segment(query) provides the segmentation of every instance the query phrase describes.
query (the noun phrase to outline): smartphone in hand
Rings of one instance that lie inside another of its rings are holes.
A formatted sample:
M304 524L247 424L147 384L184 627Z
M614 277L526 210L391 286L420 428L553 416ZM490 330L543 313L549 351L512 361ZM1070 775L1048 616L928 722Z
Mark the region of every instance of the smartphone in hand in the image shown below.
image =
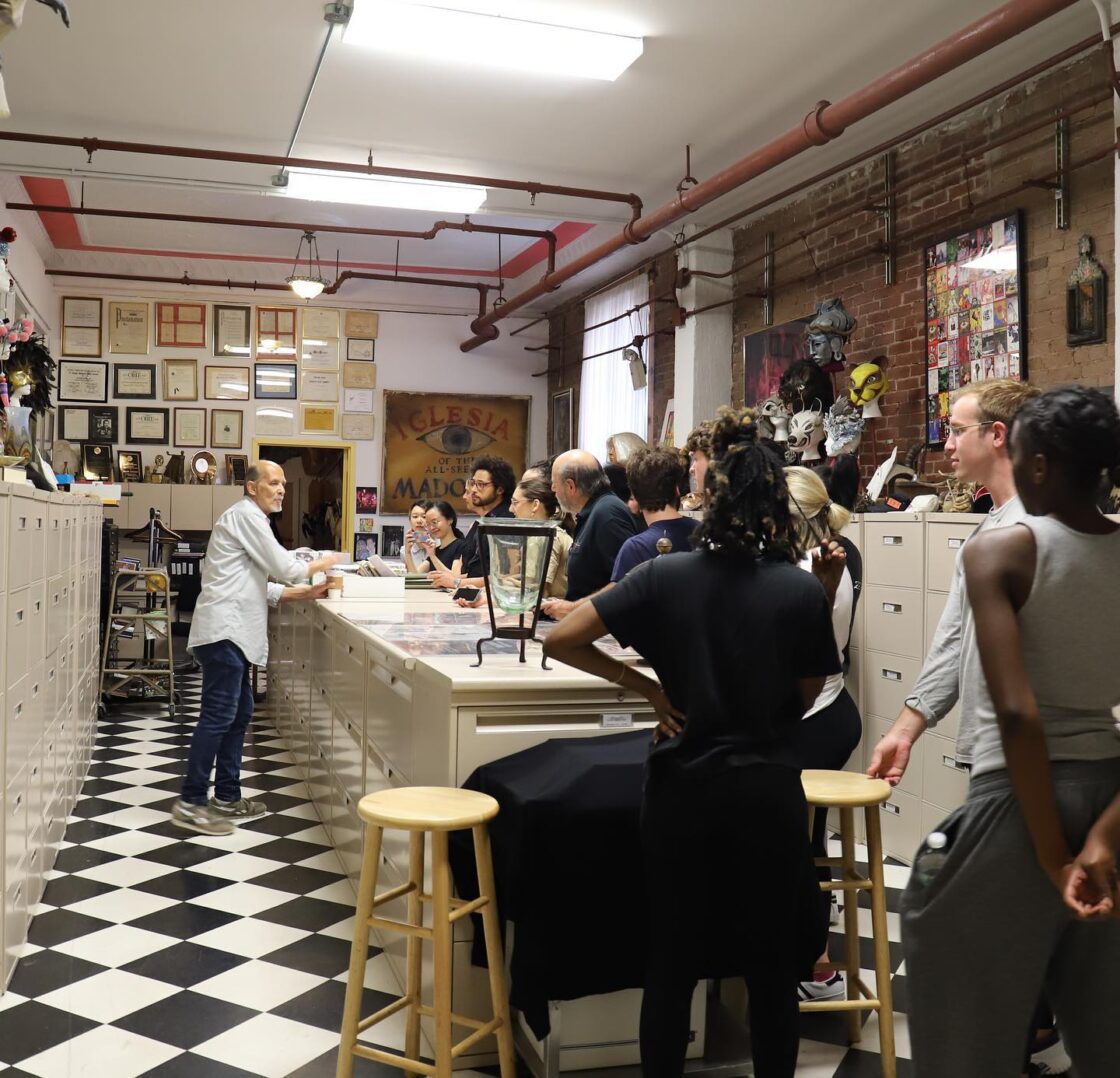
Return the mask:
M458 599L462 599L468 602L472 602L479 596L481 589L477 587L460 587L450 596L453 600Z

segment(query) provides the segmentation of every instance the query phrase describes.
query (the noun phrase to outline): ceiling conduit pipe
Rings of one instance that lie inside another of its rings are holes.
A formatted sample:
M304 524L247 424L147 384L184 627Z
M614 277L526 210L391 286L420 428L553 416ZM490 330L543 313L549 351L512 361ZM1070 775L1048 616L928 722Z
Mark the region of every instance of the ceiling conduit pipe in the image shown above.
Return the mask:
M1012 0L834 104L820 101L799 125L648 214L635 218L620 233L579 257L471 324L475 336L459 346L465 353L499 336L495 323L631 244L638 244L722 196L809 149L835 140L849 127L1072 5L1080 0Z
M406 230L356 226L310 224L281 221L174 213L15 202L8 202L7 209L32 212L161 221L239 227L282 229L304 232L327 233L406 239L432 240L440 232L446 230L527 237L545 241L548 246L548 271L554 269L557 244L557 237L553 231L496 226L479 225L467 219L462 222L438 221L428 230Z
M637 194L615 192L526 181L374 165L371 160L363 163L333 161L318 159L104 139L93 137L74 137L2 130L0 134L0 142L5 141L78 148L84 150L91 159L94 153L101 151L172 157L305 170L339 172L364 176L381 176L393 178L475 186L524 192L534 197L545 194L582 199L616 202L629 204L634 220L641 215L643 204Z
M371 272L346 270L342 272L335 281L324 289L323 294L334 295L347 280L353 279L407 283L421 285L468 289L477 291L479 298L479 314L480 318L486 311L486 304L488 293L494 286L481 282L474 282Z

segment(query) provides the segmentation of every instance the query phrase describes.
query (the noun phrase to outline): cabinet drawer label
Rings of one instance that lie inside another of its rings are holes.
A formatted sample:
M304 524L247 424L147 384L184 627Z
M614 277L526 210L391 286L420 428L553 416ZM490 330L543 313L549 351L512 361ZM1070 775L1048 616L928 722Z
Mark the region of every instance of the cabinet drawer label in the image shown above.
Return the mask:
M600 727L603 729L616 729L631 728L633 725L633 715L630 713L603 713L601 717Z
M884 613L902 613L902 605L898 603L882 602L882 609Z
M888 546L899 546L903 545L903 537L899 535L884 535L882 538L883 545Z
M950 537L947 541L948 549L958 549L963 546L965 540L958 537Z
M902 681L902 676L901 672L884 668L882 670L882 677L888 680L895 681Z
M888 812L897 816L901 814L899 806L890 802L884 802L881 806L883 811Z

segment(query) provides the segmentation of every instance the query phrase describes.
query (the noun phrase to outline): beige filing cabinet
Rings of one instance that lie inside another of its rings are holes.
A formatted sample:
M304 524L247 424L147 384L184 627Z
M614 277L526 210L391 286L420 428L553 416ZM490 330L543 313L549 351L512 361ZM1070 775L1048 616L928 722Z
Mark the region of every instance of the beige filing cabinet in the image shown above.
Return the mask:
M0 483L0 610L4 619L3 647L0 651L0 707L2 767L0 890L3 894L1 987L6 986L26 939L30 910L39 900L92 753L98 704L97 649L102 505L88 496L35 492L29 488Z
M474 668L473 640L490 634L486 610L459 611L444 593L410 592L403 599L326 601L281 605L270 620L268 690L273 716L309 786L314 802L353 885L359 876L363 831L355 811L362 794L399 785L460 786L477 766L550 739L616 732L627 725L653 727L652 712L645 699L558 663L542 671L539 649L532 647L525 666L512 655L487 652L481 667ZM572 1070L636 1063L639 991L629 991L561 1003L561 1069ZM472 927L466 918L455 925L453 987L456 1013L483 1015L489 1006L486 973L470 964ZM388 830L382 847L381 886L397 886L407 875L407 835ZM691 1058L704 1055L705 986L700 985L693 999ZM492 1037L457 1058L455 1067L474 1068L496 1060ZM382 941L394 972L404 984L404 938L391 936ZM517 1032L527 1050L543 1055L545 1048L523 1028ZM404 906L389 906L386 916L404 918Z
M244 495L244 487L240 485L181 484L124 483L122 487L122 497L120 506L105 506L103 510L104 518L113 522L123 531L132 531L148 524L150 507L159 509L162 520L176 531L210 531L218 517Z

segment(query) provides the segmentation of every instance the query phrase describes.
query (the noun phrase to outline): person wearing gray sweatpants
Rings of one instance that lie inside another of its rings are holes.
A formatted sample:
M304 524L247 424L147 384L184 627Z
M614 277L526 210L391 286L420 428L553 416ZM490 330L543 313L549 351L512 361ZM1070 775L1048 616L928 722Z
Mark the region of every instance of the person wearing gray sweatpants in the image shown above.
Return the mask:
M902 924L915 1078L1017 1078L1022 1072L1022 1032L1045 985L1078 1078L1115 1078L1120 1069L1120 920L1079 917L1061 895L1074 870L1072 860L1096 822L1120 794L1120 739L1111 712L1120 700L1120 529L1096 510L1093 497L1102 473L1120 465L1120 417L1112 400L1098 391L1075 387L1051 391L1023 405L1012 431L1012 461L1017 489L1030 515L1023 524L979 536L963 551L965 575L983 674L962 683L962 705L977 719L973 771L966 803L938 827L948 840L946 861L933 865L928 840L920 850L903 900Z

